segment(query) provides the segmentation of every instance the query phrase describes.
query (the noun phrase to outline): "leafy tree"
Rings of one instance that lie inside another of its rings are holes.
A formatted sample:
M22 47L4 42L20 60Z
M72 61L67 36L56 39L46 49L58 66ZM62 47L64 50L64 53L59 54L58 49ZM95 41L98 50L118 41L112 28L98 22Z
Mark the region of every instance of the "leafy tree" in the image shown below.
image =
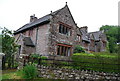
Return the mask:
M14 42L14 40L15 40L13 36L12 31L11 31L4 27L2 30L2 36L1 34L2 38L2 51L5 55L6 62L8 62L8 68L14 67L14 56L17 50L17 46L18 47Z
M79 53L84 52L85 53L84 47L83 49L80 45L76 45L74 51L74 53Z
M116 48L115 39L112 37L110 37L109 40L109 49L110 53L112 53L116 52L115 46Z
M0 52L2 52L2 35L0 35Z
M117 43L120 43L120 34L119 30L120 32L120 27L119 26L115 26L105 25L106 26L102 26L100 29L100 30L104 30L105 33L107 37L107 39L109 43L109 49L110 53L117 53L118 49L118 47Z

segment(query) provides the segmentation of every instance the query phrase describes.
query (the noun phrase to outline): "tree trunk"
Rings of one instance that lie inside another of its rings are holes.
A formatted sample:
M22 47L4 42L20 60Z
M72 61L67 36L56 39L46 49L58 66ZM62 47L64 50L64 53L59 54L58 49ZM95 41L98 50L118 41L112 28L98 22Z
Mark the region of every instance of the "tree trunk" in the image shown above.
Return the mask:
M14 55L13 55L11 61L12 59L11 64L12 62L12 68L14 68Z
M2 58L2 69L3 71L6 67L5 66L6 60L4 55Z
M9 57L8 62L8 67L10 70L11 66L11 57Z

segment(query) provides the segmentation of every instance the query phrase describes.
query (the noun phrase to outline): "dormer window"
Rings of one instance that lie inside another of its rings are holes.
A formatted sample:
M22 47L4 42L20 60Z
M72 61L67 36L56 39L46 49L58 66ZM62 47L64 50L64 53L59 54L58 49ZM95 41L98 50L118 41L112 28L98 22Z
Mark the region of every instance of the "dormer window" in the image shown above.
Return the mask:
M59 26L59 33L69 36L71 36L71 28L68 26L64 24L60 23Z

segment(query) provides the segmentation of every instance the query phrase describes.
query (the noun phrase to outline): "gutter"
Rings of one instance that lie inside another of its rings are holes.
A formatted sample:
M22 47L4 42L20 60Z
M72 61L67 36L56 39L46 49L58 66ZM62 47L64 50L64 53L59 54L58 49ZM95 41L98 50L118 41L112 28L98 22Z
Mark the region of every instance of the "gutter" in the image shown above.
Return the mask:
M35 48L35 54L36 52L37 45L38 35L38 31L39 27L37 27L36 32L36 37Z

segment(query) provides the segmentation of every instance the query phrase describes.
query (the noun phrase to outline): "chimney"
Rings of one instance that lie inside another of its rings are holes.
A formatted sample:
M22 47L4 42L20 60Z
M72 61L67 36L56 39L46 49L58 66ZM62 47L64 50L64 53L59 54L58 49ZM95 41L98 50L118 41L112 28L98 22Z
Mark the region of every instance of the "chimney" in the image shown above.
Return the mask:
M34 13L33 15L30 16L30 22L35 22L33 21L37 20L37 16L36 18Z
M86 26L84 26L79 29L82 30L86 33L88 33L88 27Z

